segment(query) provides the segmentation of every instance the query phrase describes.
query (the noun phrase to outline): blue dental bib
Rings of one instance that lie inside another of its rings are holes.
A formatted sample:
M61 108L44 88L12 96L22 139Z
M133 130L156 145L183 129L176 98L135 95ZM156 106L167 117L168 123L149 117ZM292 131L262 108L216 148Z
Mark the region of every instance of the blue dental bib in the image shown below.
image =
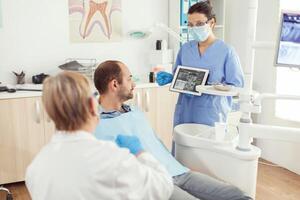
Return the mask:
M185 173L189 171L189 169L185 167L174 158L168 150L161 142L157 137L152 128L145 117L145 115L137 109L133 108L130 112L124 113L119 116L112 118L101 119L95 131L95 136L97 139L104 140L115 141L115 139L118 134L129 135L134 135L138 137L141 143L145 150L153 155L158 161L165 166L171 176L176 176Z

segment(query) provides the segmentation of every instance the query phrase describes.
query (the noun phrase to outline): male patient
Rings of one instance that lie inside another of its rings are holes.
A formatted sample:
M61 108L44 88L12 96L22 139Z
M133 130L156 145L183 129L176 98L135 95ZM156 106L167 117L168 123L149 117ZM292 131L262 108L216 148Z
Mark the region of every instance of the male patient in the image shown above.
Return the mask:
M94 74L94 82L97 89L100 94L99 102L101 106L101 125L96 128L95 134L98 139L111 140L115 140L117 134L133 135L137 136L146 150L159 160L167 169L173 178L174 186L174 190L170 199L175 200L188 200L192 199L211 200L246 200L252 198L245 196L245 194L237 188L233 186L210 177L201 173L192 171L187 168L177 161L159 140L142 112L136 108L124 104L125 101L133 98L133 92L135 85L132 79L132 76L128 68L121 61L105 61L99 65Z

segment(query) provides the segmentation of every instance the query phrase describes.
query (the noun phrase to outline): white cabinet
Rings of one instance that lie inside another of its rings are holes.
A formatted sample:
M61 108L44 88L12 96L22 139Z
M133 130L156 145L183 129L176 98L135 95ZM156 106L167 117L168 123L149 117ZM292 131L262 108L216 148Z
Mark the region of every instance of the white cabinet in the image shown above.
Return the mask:
M50 118L44 109L44 128L45 140L45 144L49 143L50 140L52 136L55 132L55 127L54 123Z
M129 106L134 106L138 107L141 111L143 111L149 121L151 125L154 129L155 131L156 123L156 109L157 101L156 103L157 96L157 92L158 88L156 87L151 87L147 88L136 88L134 91L134 98L124 103L131 105Z
M25 171L27 166L35 155L44 144L44 138L43 115L41 108L41 102L40 98L23 98L21 99L16 99L0 100L0 165L0 184L25 180L24 179Z
M49 130L54 130L53 122L48 122L46 129L45 124L45 113L42 107L41 97L31 97L29 98L21 98L0 100L0 184L15 182L24 180L26 169L34 157L48 140L45 136L45 130L47 130L49 135L54 133Z
M42 104L41 97L28 97L22 98L0 99L0 184L24 181L26 169L32 160L44 145L48 143L55 130L54 125L43 108ZM138 106L145 114L151 125L162 142L166 145L169 150L171 149L173 124L173 117L174 109L177 97L176 93L170 92L168 86L162 87L153 86L149 87L137 88L135 91L134 98L126 103Z
M156 123L157 105L157 90L159 90L159 88L144 88L142 89L137 89L135 97L135 101L137 106L144 112L151 125L156 132Z
M169 90L169 86L162 87L158 87L140 88L135 89L134 98L126 103L136 106L144 112L152 127L159 138L170 151L171 149L172 140L173 124L173 114L175 109L175 105L177 100L177 93L171 92Z
M167 87L161 87L161 88L157 90L157 104L156 111L157 109L156 118L156 131L158 135L168 149L171 150L172 144L173 124L173 118L176 104L178 96L178 93L171 92L169 91L169 87L165 86Z

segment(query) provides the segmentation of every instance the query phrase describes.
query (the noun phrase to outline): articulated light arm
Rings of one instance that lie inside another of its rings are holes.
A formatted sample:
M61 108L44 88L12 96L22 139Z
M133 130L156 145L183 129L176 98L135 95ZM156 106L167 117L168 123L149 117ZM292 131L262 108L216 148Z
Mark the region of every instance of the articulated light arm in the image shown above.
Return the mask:
M166 25L162 23L155 23L150 29L146 30L135 30L131 31L127 34L128 36L129 37L133 39L144 39L148 37L153 33L155 29L160 29L168 33L169 34L178 41L182 43L186 42L185 41L179 34L170 28Z
M300 143L300 128L295 128L276 126L265 125L248 123L240 123L238 127L239 129L239 140L237 148L239 150L246 151L250 151L251 149L251 138L257 138L274 140L290 142L295 143Z
M256 99L254 99L254 104L257 105L261 105L261 101L265 99L277 99L294 100L300 100L300 96L294 95L284 95L278 94L266 93L262 93L261 95L260 93Z
M276 140L291 142L295 142L300 143L300 128L293 128L287 127L275 126L256 124L251 123L251 121L243 120L243 117L238 125L239 133L239 142L237 148L238 150L247 151L251 151L251 144L252 138L258 138ZM292 95L283 95L266 93L260 94L254 91L250 95L244 88L234 88L229 91L220 91L216 90L211 86L197 86L197 91L203 93L214 95L229 96L239 96L240 102L240 110L245 116L250 115L248 116L251 120L251 113L261 113L261 104L262 100L267 99L279 99L296 100L300 100L300 96Z
M166 24L160 23L156 23L154 27L157 27L161 29L162 30L163 30L168 33L174 38L178 41L182 43L184 43L185 42L179 34L172 29L165 25Z
M263 125L259 124L247 123L240 122L238 126L239 130L239 141L237 149L244 151L251 151L251 138L256 138L276 140L283 141L300 143L300 128L294 128L277 126ZM264 99L279 99L296 100L300 100L300 96L292 95L282 95L265 93L263 94L259 94L253 101L253 108L256 106L261 106L261 101Z

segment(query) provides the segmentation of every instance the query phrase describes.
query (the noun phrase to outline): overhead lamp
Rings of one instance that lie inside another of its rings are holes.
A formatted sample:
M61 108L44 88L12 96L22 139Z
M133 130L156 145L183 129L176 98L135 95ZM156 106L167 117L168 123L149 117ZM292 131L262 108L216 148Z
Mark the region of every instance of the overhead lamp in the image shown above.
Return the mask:
M160 29L168 33L169 34L178 41L183 43L185 42L178 33L173 30L166 25L162 23L155 23L154 26L153 26L147 30L134 30L127 33L128 37L134 39L143 39L147 38L153 33L155 29Z

